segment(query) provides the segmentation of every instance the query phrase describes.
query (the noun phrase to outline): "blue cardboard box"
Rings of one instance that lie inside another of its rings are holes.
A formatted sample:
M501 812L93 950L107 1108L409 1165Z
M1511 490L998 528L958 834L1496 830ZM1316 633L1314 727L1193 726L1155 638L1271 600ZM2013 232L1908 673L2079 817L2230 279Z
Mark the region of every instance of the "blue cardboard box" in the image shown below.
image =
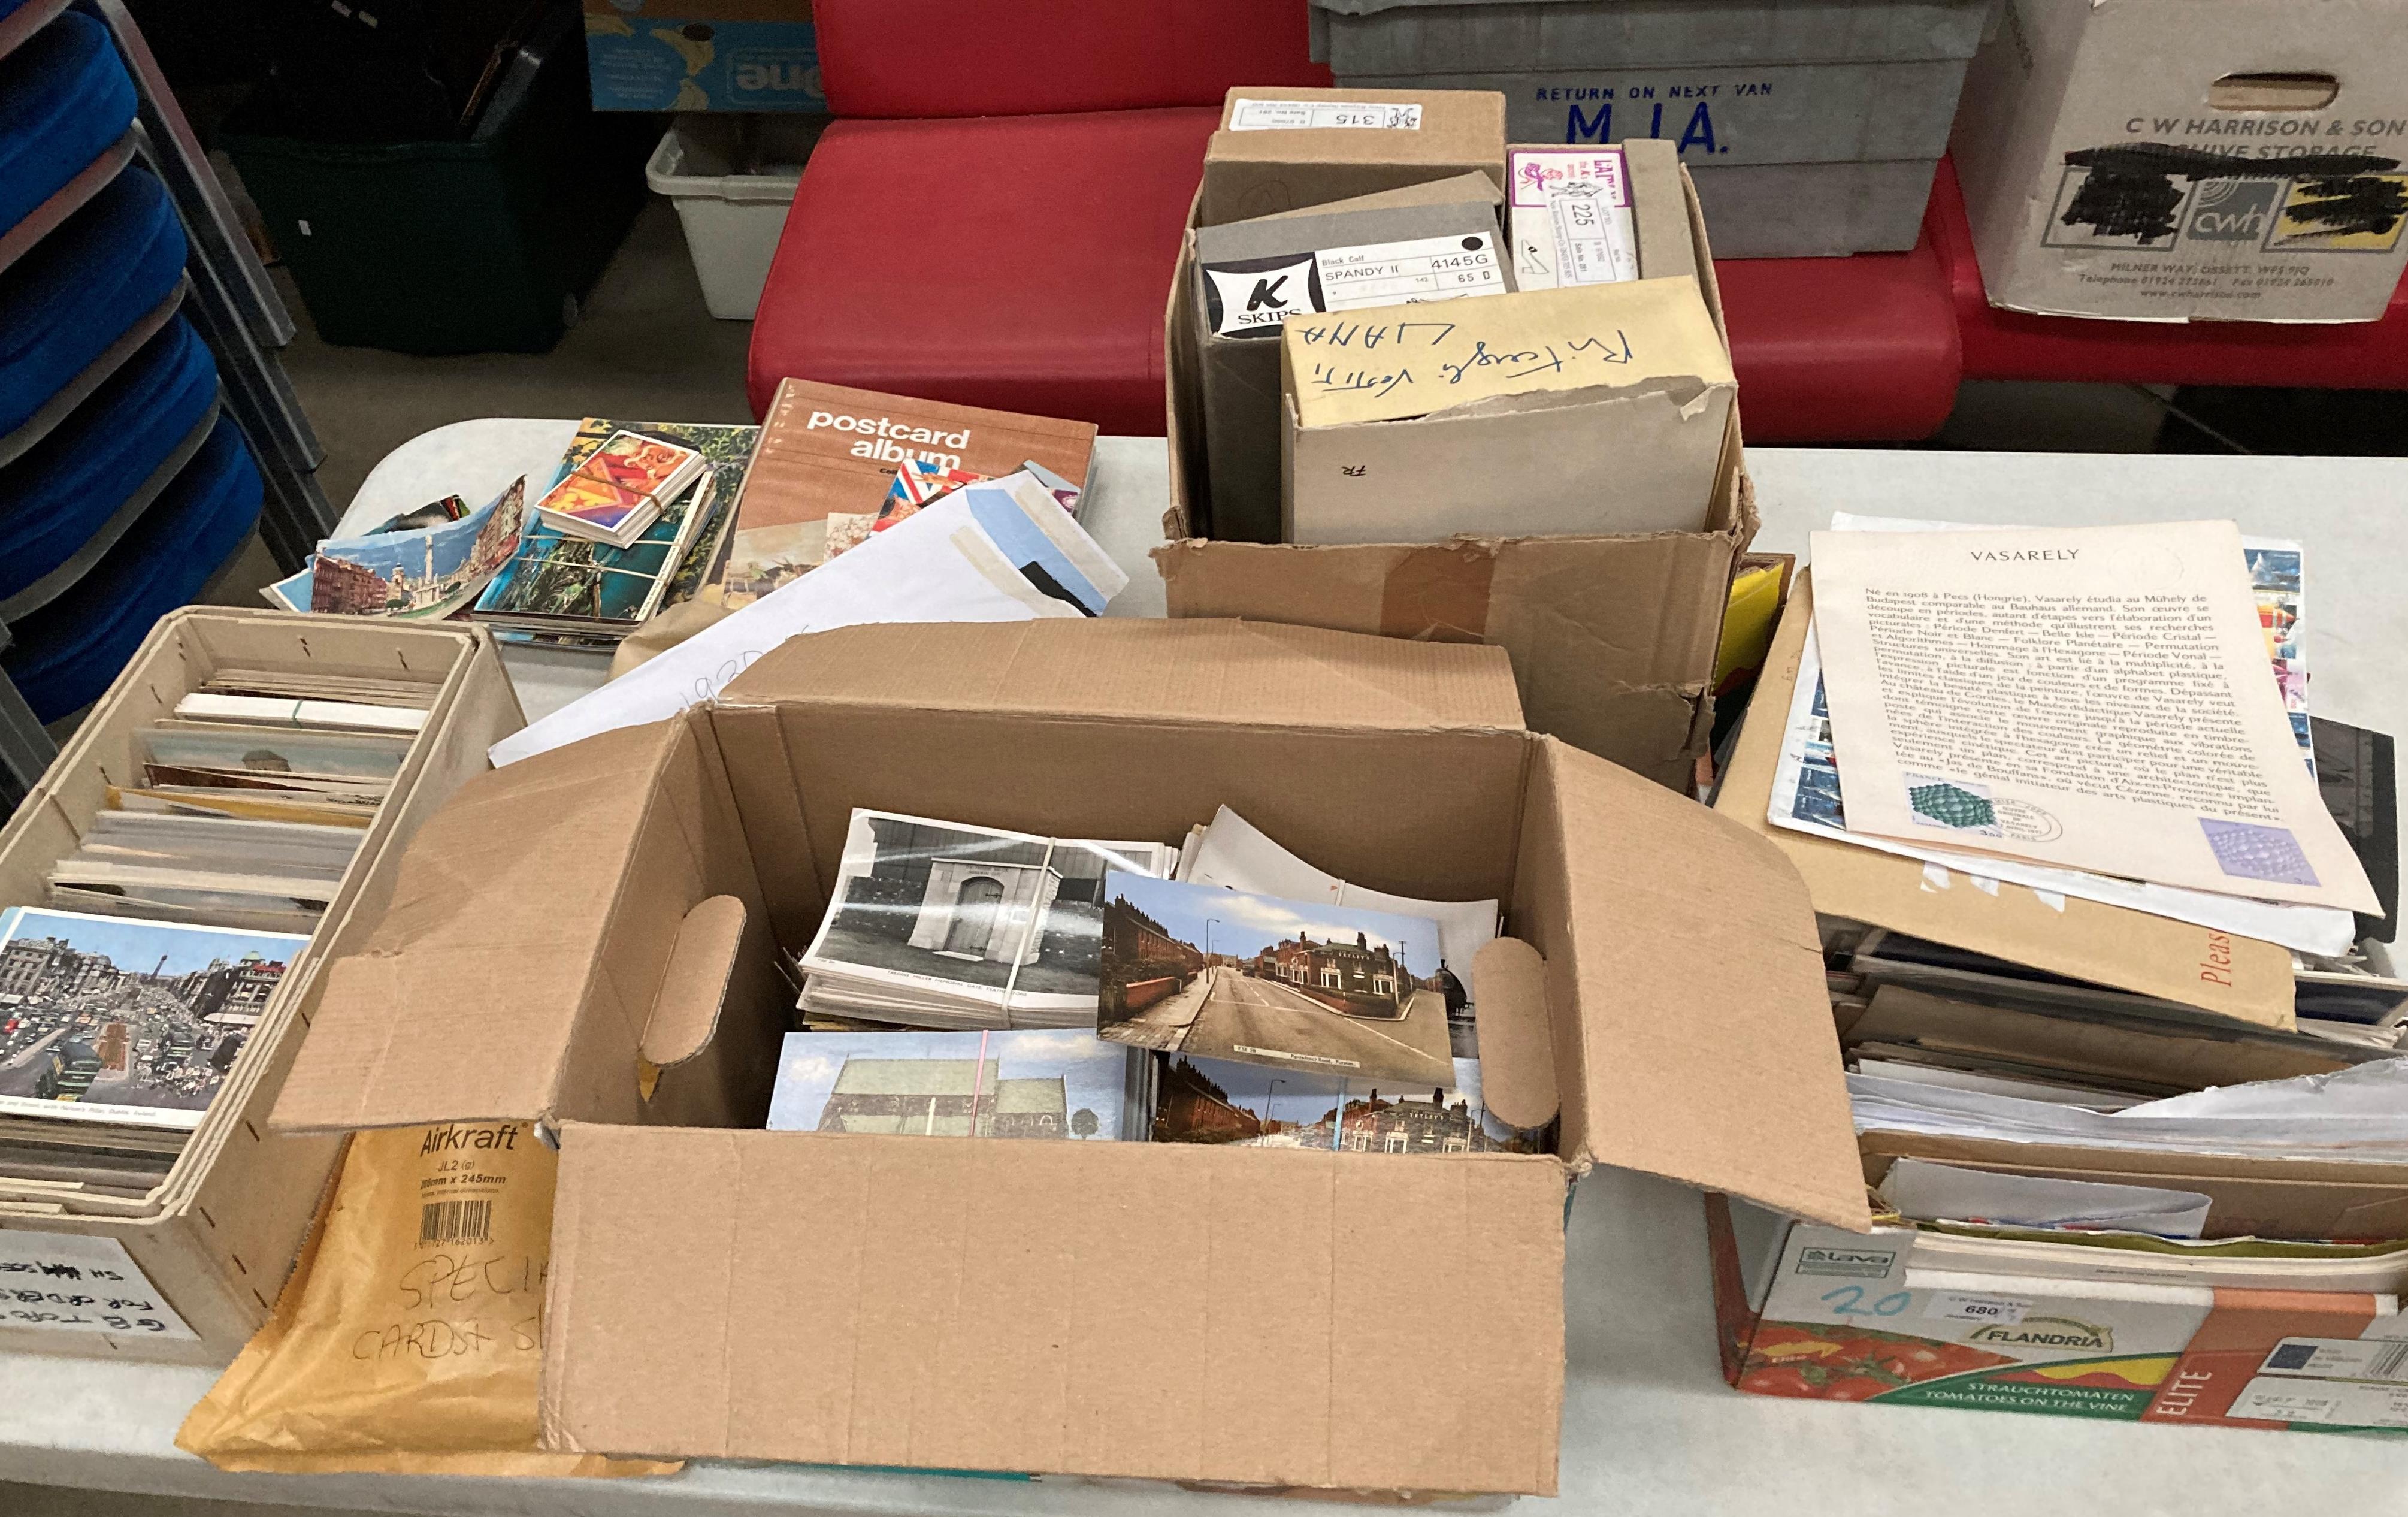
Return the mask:
M663 111L825 111L810 0L582 0L593 105L596 110Z

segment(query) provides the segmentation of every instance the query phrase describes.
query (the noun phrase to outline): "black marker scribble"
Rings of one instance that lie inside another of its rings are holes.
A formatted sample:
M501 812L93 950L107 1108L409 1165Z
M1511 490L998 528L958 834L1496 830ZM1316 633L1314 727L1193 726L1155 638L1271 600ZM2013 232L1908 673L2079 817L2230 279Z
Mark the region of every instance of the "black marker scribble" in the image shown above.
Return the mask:
M2397 178L2359 176L2302 179L2294 194L2302 196L2285 210L2283 240L2360 235L2387 236L2408 212L2408 191Z
M2270 179L2299 178L2317 200L2288 209L2284 222L2300 224L2312 237L2388 232L2408 210L2408 195L2397 181L2373 176L2400 166L2398 159L2364 152L2319 152L2270 160L2154 142L2081 149L2065 154L2066 164L2089 170L2059 221L2103 237L2132 238L2143 245L2175 234L2175 213L2185 197L2172 180Z

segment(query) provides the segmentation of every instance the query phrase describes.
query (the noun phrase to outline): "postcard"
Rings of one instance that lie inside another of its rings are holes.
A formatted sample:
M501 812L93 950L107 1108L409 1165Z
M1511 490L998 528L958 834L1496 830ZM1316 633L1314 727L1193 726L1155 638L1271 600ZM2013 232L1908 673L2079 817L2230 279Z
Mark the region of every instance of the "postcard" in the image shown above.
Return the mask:
M17 907L0 913L0 1113L189 1130L196 1127L294 957L308 942L307 935L226 930Z
M523 476L486 506L460 519L419 530L382 530L363 537L321 542L308 571L307 610L322 614L382 615L416 619L440 619L471 603L517 549L523 527ZM301 586L293 585L292 593L298 600Z
M1395 1153L1506 1151L1539 1151L1534 1142L1485 1113L1479 1099L1477 1060L1456 1059L1450 1087L1411 1087L1269 1065L1166 1054L1155 1091L1151 1136L1155 1141Z
M1180 879L1302 901L1324 902L1432 920L1437 928L1441 954L1438 981L1447 1007L1454 1055L1459 1059L1477 1059L1476 1015L1467 987L1477 950L1495 937L1500 911L1497 901L1442 902L1390 895L1340 879L1310 864L1226 806L1219 807L1211 823L1197 831L1182 860Z
M608 441L622 431L631 431L692 449L700 455L716 485L691 534L660 603L664 607L693 598L718 568L730 537L737 500L762 428L755 426L651 422L621 423L603 418L583 418L562 460L562 474L573 472Z
M624 547L563 533L548 523L536 523L526 531L516 552L478 600L473 612L477 619L523 628L563 627L609 636L622 635L661 608L694 530L710 515L717 487L715 477L706 474L629 544Z
M997 1030L974 1032L797 1032L784 1037L767 1128L781 1131L1077 1140L1138 1139L1144 1056L1081 1031Z
M1008 1017L1066 1017L1082 1025L1091 1021L1096 1004L1105 878L1117 871L1140 875L1168 870L1172 851L1162 845L1054 839L889 813L856 810L853 814L829 911L800 965L811 975L814 1004L843 1010L842 982L868 983L854 1014L905 1020L908 1008L933 999L958 1018L965 1006Z
M704 465L697 451L631 430L618 431L580 462L545 495L536 509L548 524L571 535L613 539L623 532L633 535L693 480Z
M150 724L135 730L137 753L145 762L169 769L209 770L282 779L287 776L369 782L381 788L396 775L411 746L410 738L386 734L326 732L290 728L168 720Z
M1105 879L1097 1024L1099 1036L1137 1047L1428 1088L1447 1088L1455 1076L1437 926L1428 919L1114 872Z

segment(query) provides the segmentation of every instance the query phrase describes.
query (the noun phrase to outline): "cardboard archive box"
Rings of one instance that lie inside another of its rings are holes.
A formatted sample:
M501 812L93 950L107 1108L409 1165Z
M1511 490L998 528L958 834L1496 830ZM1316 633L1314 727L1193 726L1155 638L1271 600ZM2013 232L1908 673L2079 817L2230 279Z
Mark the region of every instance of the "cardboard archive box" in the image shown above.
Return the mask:
M1733 413L1737 387L1721 331L1693 279L1676 276L1466 297L1438 312L1412 305L1288 319L1282 329L1282 541L1313 545L1423 540L1469 533L1525 536L1692 531L1703 528L1736 435Z
M1711 682L1733 566L1757 527L1734 406L1703 529L1626 536L1537 538L1459 537L1443 542L1302 546L1219 541L1207 456L1195 328L1193 229L1173 279L1166 322L1167 424L1171 467L1164 547L1154 551L1172 617L1235 616L1428 641L1489 643L1509 652L1528 724L1672 787L1686 788L1713 730ZM1722 314L1701 212L1670 144L1626 143L1641 276L1694 275L1718 327ZM1678 217L1652 213L1669 202L1684 209Z
M1494 92L1354 90L1237 86L1226 93L1221 124L1208 141L1194 224L1217 225L1478 171L1504 189L1505 101Z
M1993 305L2045 314L2155 320L2367 321L2381 319L2407 263L2408 172L2408 4L2399 0L2338 0L2310 7L2254 0L2005 0L2000 24L1974 61L1951 143L1984 282Z
M539 1122L562 1146L540 1408L545 1445L559 1449L1388 1491L1552 1492L1561 1397L1565 1188L1599 1161L1731 1190L1836 1226L1867 1221L1810 917L1791 870L1703 808L1520 725L1506 660L1494 651L1225 621L861 627L789 641L703 708L542 754L470 784L411 845L393 909L364 954L341 961L274 1120L299 1132L498 1117ZM804 946L824 915L851 810L862 806L1064 835L1171 839L1225 802L1322 866L1386 891L1506 900L1513 935L1474 965L1488 1105L1514 1123L1560 1112L1560 1157L1421 1155L757 1131L794 996L772 954Z
M44 904L48 869L75 849L112 784L139 783L130 753L134 729L170 716L178 701L221 669L307 671L423 681L435 699L425 723L316 932L277 988L204 1119L157 1190L139 1199L78 1194L53 1187L0 1180L0 1257L15 1260L122 1246L147 1285L192 1328L193 1337L19 1326L0 1300L0 1347L83 1353L103 1343L116 1357L219 1364L228 1361L266 1317L304 1237L339 1149L338 1138L272 1136L266 1120L319 1003L324 964L361 946L390 896L398 847L467 778L487 769L486 746L524 724L489 631L462 624L394 622L194 607L164 617L0 834L0 905Z
M1187 305L1198 325L1190 339L1198 359L1207 476L1213 482L1217 527L1233 541L1281 542L1283 484L1280 450L1282 344L1280 324L1288 308L1311 309L1329 296L1318 283L1323 252L1369 258L1401 244L1455 238L1487 242L1503 287L1517 287L1501 241L1501 194L1484 174L1475 172L1241 222L1196 228L1196 272L1202 296ZM1251 306L1285 296L1291 307Z
M1517 142L1594 144L1645 137L1674 143L1690 167L1726 257L1755 258L1909 250L1914 244L1968 67L1993 7L1988 0L1838 0L1806 9L1764 0L1696 0L1653 6L1604 0L1315 0L1311 8L1313 51L1344 85L1498 90L1507 98L1508 130Z

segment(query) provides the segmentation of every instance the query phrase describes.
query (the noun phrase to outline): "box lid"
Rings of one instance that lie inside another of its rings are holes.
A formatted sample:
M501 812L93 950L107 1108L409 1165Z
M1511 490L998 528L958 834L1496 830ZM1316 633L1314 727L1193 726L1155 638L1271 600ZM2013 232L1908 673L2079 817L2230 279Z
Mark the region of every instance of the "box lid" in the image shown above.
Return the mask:
M1215 1481L1319 1488L1554 1493L1561 1394L1564 1169L1545 1158L1468 1154L1423 1159L1221 1148L570 1126L563 1134L540 1414L547 1447L847 1464Z

